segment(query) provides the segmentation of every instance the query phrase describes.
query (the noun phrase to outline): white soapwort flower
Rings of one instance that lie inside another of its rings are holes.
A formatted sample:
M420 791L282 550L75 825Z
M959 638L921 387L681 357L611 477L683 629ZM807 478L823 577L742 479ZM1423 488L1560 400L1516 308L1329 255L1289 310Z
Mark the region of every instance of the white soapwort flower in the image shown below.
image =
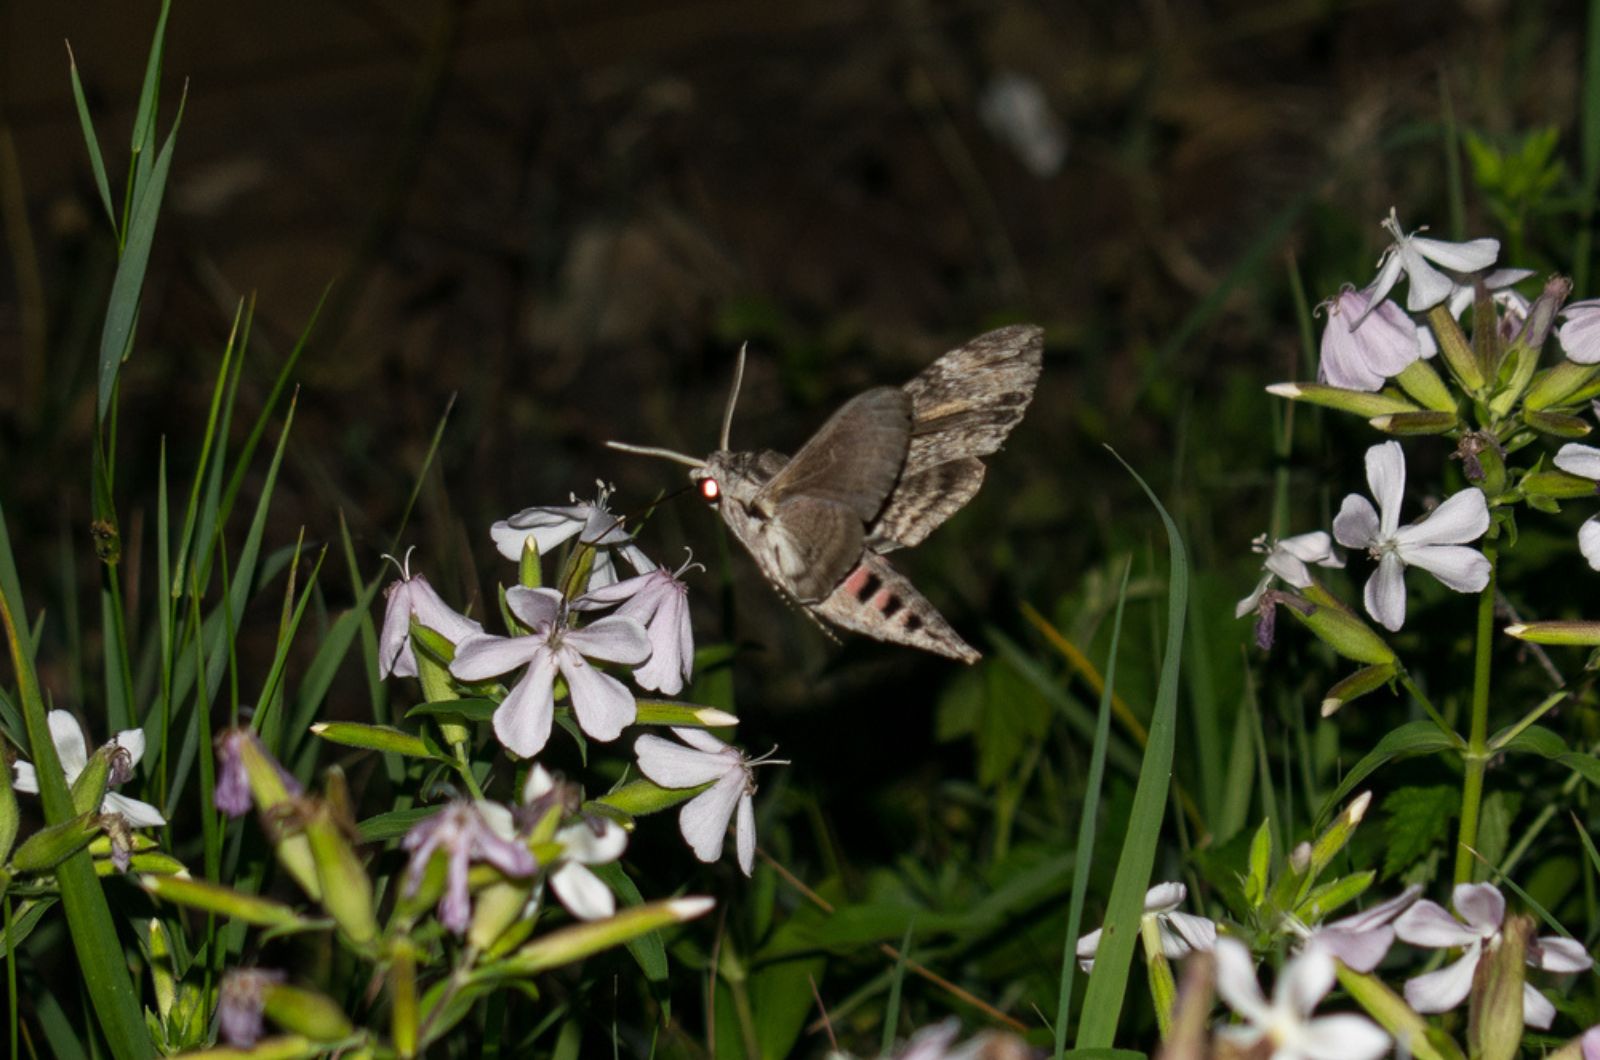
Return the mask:
M1588 365L1600 363L1600 299L1588 299L1570 303L1560 313L1563 322L1557 330L1558 341L1567 358L1576 363Z
M679 818L680 832L699 860L710 863L720 859L729 823L737 813L736 844L738 864L747 877L752 874L756 835L752 800L756 790L752 766L760 764L779 764L768 759L748 760L744 753L700 729L675 727L671 730L687 747L650 734L640 736L634 746L641 772L653 782L667 788L685 788L712 785L685 804Z
M636 619L644 626L651 646L651 655L644 664L633 671L634 680L642 688L670 695L678 695L692 674L694 655L692 627L687 602L687 586L680 578L690 566L700 566L689 560L674 573L661 568L586 593L570 604L576 610L596 609L621 602L614 615Z
M618 580L611 552L615 548L638 573L647 573L656 567L635 544L623 526L623 519L607 510L611 490L602 483L597 483L598 491L595 501L580 501L573 495L569 506L539 506L527 508L491 526L491 535L500 553L513 562L520 561L527 539L532 538L541 558L576 535L581 543L596 546L596 555L587 588L592 589L608 586Z
M1401 528L1399 518L1406 477L1403 449L1392 440L1372 447L1365 454L1369 487L1378 504L1377 511L1366 498L1356 494L1347 495L1333 524L1334 538L1345 547L1366 549L1379 565L1366 584L1363 598L1368 613L1388 630L1398 631L1404 623L1406 608L1405 566L1421 567L1455 592L1479 592L1487 585L1491 566L1481 552L1464 545L1482 536L1491 524L1483 491L1473 486L1454 494L1421 521Z
M1417 902L1394 923L1398 937L1411 945L1435 949L1462 948L1463 956L1445 968L1406 981L1404 991L1407 1002L1419 1013L1439 1013L1453 1008L1469 995L1476 969L1483 956L1500 945L1506 903L1497 888L1486 884L1457 884L1452 893L1452 905L1462 919L1458 920L1429 899ZM1566 938L1540 937L1529 942L1525 962L1530 966L1559 974L1587 970L1593 962L1581 944ZM1550 1027L1556 1013L1553 1004L1529 984L1523 983L1524 1024L1541 1030Z
M1460 285L1457 278L1435 267L1440 265L1451 273L1466 274L1481 271L1492 266L1499 252L1499 241L1487 238L1455 243L1421 237L1416 233L1404 234L1395 211L1392 207L1389 216L1381 224L1395 239L1380 259L1378 275L1368 290L1372 305L1380 304L1404 272L1408 280L1406 309L1413 312L1429 309L1452 297Z
M563 848L549 875L550 886L560 901L575 917L585 920L597 920L612 916L616 910L614 893L586 866L610 863L617 860L627 848L627 832L613 820L600 816L587 816L560 829L554 838ZM556 781L542 765L535 764L524 787L523 804L536 803L555 790Z
M1263 561L1264 574L1250 594L1239 601L1236 607L1236 618L1241 618L1255 609L1275 577L1300 590L1312 584L1308 563L1335 569L1344 567L1344 559L1333 552L1331 535L1322 531L1317 531L1272 541L1265 533L1252 540L1252 550L1265 557Z
M1557 468L1570 474L1600 482L1600 448L1574 443L1567 443L1562 446L1553 461ZM1590 517L1580 527L1578 538L1581 553L1593 570L1600 570L1600 515Z
M493 728L502 745L524 759L536 755L547 743L554 715L554 680L558 671L566 682L578 722L588 735L599 741L613 741L637 714L633 695L622 682L590 665L588 658L634 666L648 658L651 648L644 629L634 618L610 615L575 630L568 625L564 598L556 590L518 587L506 591L507 608L533 633L509 638L487 635L470 636L458 645L450 673L467 682L483 681L526 665L526 671L493 714Z
M1250 1051L1263 1042L1269 1043L1272 1060L1375 1060L1389 1050L1391 1038L1367 1017L1350 1013L1313 1017L1314 1008L1335 984L1334 960L1321 950L1310 950L1290 960L1281 970L1269 1004L1259 986L1249 949L1237 939L1218 938L1215 949L1217 993L1244 1020L1244 1024L1220 1027L1216 1033L1243 1051Z
M1319 379L1342 389L1375 392L1380 391L1388 379L1399 374L1423 355L1417 325L1398 305L1386 299L1375 304L1367 293L1347 287L1323 305L1328 315L1320 346Z
M66 710L51 710L46 718L56 753L69 788L87 766L89 757L83 732L74 716ZM167 822L157 807L107 789L98 812L119 814L134 828L161 827ZM119 731L109 742L117 748L108 787L130 780L145 750L145 736L141 729ZM14 763L14 789L31 795L39 792L37 774L32 764L21 760Z
M1197 951L1211 951L1217 942L1216 924L1208 918L1178 911L1187 896L1186 886L1180 882L1165 882L1148 889L1144 901L1143 921L1155 920L1164 955L1169 959L1178 959ZM1078 939L1075 951L1081 969L1086 972L1091 971L1103 929L1096 929Z
M1321 949L1355 971L1364 973L1371 972L1385 957L1395 938L1394 921L1417 900L1422 890L1419 885L1411 885L1395 897L1357 913L1305 931L1305 950Z
M379 644L379 676L417 677L418 673L410 635L411 622L413 618L423 626L433 630L455 645L470 636L483 633L482 624L451 609L420 573L413 575L409 569L410 549L403 563L395 562L402 577L387 588L387 604Z

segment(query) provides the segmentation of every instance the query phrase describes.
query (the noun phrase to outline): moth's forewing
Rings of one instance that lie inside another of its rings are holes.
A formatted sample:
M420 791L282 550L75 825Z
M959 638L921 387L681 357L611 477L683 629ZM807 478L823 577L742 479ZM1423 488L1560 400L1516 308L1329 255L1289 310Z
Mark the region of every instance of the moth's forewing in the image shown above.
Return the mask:
M901 475L910 437L912 399L902 388L882 387L863 392L842 406L761 490L754 503L773 511L786 497L802 496L836 504L852 510L863 524L875 519Z
M982 657L957 634L940 614L887 559L870 550L862 552L860 561L813 611L836 625L883 641L902 644L938 654L970 664Z
M968 502L982 484L984 465L975 458L993 453L1022 418L1032 398L1042 366L1043 332L1037 326L1019 325L988 332L942 356L902 388L911 399L913 420L905 466L886 506L868 532L868 547L881 553L916 544Z

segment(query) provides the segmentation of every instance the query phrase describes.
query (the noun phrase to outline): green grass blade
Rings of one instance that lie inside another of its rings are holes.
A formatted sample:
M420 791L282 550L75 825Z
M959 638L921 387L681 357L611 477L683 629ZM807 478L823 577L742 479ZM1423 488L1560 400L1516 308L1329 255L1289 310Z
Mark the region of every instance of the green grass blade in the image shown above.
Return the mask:
M1178 528L1153 491L1135 471L1118 457L1157 508L1167 533L1170 565L1166 642L1144 758L1113 885L1095 967L1090 976L1076 1042L1077 1048L1106 1048L1112 1046L1127 986L1145 893L1149 883L1169 794L1176 733L1177 705L1184 625L1188 604L1188 561Z
M906 965L909 958L910 947L913 935L913 927L908 925L904 934L890 983L890 990L883 1025L880 1053L885 1056L890 1055L896 1038L896 1034L900 1020L901 997Z
M182 112L182 106L146 181L139 189L128 225L126 242L114 277L99 348L98 419L103 422L110 407L121 366L129 352L142 289Z
M120 226L111 194L102 155L70 42L67 46L69 61L69 72L74 101L97 189L114 233L118 234L120 243Z
M142 185L150 173L149 150L154 143L156 116L166 31L171 0L163 0L149 53L132 131L131 146L136 162L138 184Z
M85 987L110 1048L118 1060L153 1056L140 1002L132 982L105 895L94 872L92 858L87 849L79 850L54 869L69 930ZM58 824L75 816L71 796L46 723L46 711L30 656L14 619L11 601L21 599L0 594L0 614L15 671L17 689L47 824Z
M1082 917L1092 865L1100 797L1110 733L1111 708L1121 630L1132 562L1130 558L1126 564L1118 593L1106 663L1104 667L1105 681L1099 706L1081 812L1057 1006L1054 1043L1057 1058L1065 1052L1072 986L1077 967L1076 942L1081 934Z

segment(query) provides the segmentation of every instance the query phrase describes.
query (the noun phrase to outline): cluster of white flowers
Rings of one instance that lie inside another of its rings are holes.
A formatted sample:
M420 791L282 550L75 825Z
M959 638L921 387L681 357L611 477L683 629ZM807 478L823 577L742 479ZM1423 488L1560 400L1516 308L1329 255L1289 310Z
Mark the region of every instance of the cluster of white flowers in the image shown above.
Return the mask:
M637 718L637 701L629 684L597 663L627 668L637 688L669 696L680 694L693 674L694 646L684 578L693 563L669 571L649 559L605 506L609 495L603 486L596 500L528 509L493 525L492 536L502 556L520 562L530 543L541 557L572 539L595 552L582 592L518 586L505 590L504 603L516 625L506 637L487 633L481 623L450 608L407 559L389 592L378 660L383 677L419 675L412 643L413 621L449 641L455 650L448 674L466 685L508 676L508 689L492 715L493 730L502 747L520 759L533 759L547 748L556 714L557 678L564 684L574 719L588 739L612 742ZM471 919L466 869L471 862L490 862L508 876L525 877L539 870L523 840L542 814L530 810L559 802L563 786L540 762L532 763L517 809L486 800L459 800L415 826L404 842L412 857L408 886L414 892L431 857L441 850L447 855L447 886L440 903L441 923L459 934ZM755 836L753 765L761 764L702 729L673 728L681 743L643 734L634 744L638 770L663 789L704 788L679 811L680 831L696 856L707 863L720 859L730 822L735 822L737 862L747 876L753 871ZM553 891L573 915L585 920L608 917L616 910L612 893L586 866L615 861L627 847L627 831L607 817L585 814L554 835L562 851L548 878ZM617 556L636 572L619 578Z
M1288 1060L1373 1060L1390 1050L1391 1036L1366 1016L1354 1014L1313 1015L1334 984L1337 962L1363 975L1377 969L1397 939L1422 949L1460 949L1463 955L1445 968L1409 979L1404 986L1405 1000L1419 1013L1439 1013L1458 1007L1468 997L1479 961L1498 946L1505 913L1505 898L1490 884L1466 884L1455 887L1452 902L1462 919L1458 920L1432 901L1418 900L1422 889L1416 885L1359 913L1310 928L1289 919L1283 926L1299 943L1279 973L1270 1002L1259 987L1252 950L1236 937L1220 935L1215 921L1179 910L1188 895L1183 883L1170 882L1152 887L1145 896L1143 918L1156 924L1163 958L1174 961L1202 951L1215 954L1217 993L1242 1021L1219 1027L1218 1034L1244 1051L1265 1044L1273 1057ZM1594 964L1582 945L1568 938L1533 939L1525 956L1528 966L1559 975L1588 970ZM1524 1022L1535 1029L1550 1028L1556 1009L1543 994L1525 982L1523 998ZM1091 970L1102 932L1096 930L1078 940L1077 953L1081 967Z

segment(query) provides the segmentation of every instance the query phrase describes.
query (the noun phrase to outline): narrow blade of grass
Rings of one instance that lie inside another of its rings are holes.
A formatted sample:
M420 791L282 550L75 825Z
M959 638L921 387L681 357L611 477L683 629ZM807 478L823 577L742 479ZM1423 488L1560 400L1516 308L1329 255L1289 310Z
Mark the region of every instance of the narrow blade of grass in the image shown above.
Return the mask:
M1145 755L1132 806L1095 965L1090 977L1076 1042L1078 1048L1109 1048L1113 1043L1127 986L1145 892L1149 883L1168 799L1175 743L1178 686L1185 618L1188 606L1188 568L1186 552L1176 525L1153 491L1135 471L1118 457L1158 510L1167 534L1170 566L1166 642Z
M69 72L74 101L97 189L113 231L120 237L120 226L110 189L102 155L73 52L68 43Z

